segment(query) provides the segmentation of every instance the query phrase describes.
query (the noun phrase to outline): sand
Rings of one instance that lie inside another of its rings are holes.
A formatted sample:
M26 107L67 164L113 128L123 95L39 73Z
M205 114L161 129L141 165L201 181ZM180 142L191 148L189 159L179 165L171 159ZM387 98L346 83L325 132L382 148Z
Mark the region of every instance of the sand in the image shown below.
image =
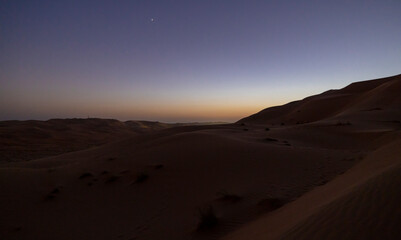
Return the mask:
M233 124L194 126L162 127L148 131L127 131L91 148L25 161L4 161L0 166L0 239L290 239L399 239L400 190L401 99L400 95L401 75L393 77L356 83L339 90L333 90L293 103L264 110ZM56 130L57 135L64 135Z

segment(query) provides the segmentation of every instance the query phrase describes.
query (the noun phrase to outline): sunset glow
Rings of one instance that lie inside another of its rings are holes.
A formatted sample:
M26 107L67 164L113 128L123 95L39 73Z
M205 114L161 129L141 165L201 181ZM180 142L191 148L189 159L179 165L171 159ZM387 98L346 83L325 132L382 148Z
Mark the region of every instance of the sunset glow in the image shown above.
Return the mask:
M271 106L295 100L333 88L338 88L356 79L370 79L398 74L400 69L401 43L401 1L336 1L330 4L311 1L307 4L300 4L294 1L117 1L1 1L0 78L0 119L41 119L75 117L103 117L121 119L149 119L163 121L235 121L245 116Z

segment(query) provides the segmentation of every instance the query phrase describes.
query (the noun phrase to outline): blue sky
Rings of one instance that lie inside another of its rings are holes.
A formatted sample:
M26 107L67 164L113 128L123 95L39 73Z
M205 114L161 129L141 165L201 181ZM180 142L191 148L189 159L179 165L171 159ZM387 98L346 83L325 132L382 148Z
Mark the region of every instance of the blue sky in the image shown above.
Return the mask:
M267 107L288 102L330 89L343 87L351 82L394 75L401 73L401 2L388 0L376 1L368 0L340 1L265 1L209 0L155 1L149 0L115 1L0 1L0 119L41 119L75 117L102 117L122 119L143 119L173 122L180 121L234 121Z

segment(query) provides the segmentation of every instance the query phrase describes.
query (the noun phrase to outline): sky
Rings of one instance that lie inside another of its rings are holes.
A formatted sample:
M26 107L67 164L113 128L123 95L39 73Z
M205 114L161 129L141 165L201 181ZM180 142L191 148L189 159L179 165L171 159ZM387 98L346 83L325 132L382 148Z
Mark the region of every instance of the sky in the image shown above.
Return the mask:
M341 88L352 82L401 74L401 0L338 0L334 1L308 0L180 0L176 1L160 0L94 0L64 1L0 0L0 120L13 120L88 117L113 118L121 120L134 120L142 119L169 122L224 121L232 122L271 106L280 105L331 89Z

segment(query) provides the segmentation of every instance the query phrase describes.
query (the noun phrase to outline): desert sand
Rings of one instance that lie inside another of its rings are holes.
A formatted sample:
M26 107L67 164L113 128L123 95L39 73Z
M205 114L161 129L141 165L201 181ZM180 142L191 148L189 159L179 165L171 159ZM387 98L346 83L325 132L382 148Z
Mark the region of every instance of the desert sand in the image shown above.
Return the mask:
M1 122L0 127L1 152L0 167L0 239L231 239L401 239L401 192L401 75L392 77L354 83L340 90L332 90L281 106L269 108L231 124L192 126L172 126L159 123L138 124L101 119L81 120L73 127L70 120L58 120L57 125L47 122Z

